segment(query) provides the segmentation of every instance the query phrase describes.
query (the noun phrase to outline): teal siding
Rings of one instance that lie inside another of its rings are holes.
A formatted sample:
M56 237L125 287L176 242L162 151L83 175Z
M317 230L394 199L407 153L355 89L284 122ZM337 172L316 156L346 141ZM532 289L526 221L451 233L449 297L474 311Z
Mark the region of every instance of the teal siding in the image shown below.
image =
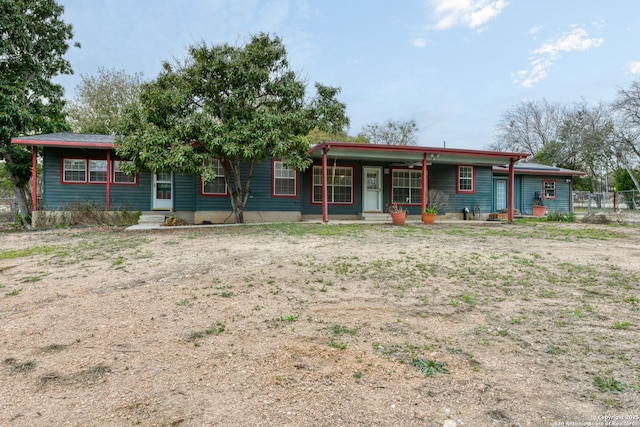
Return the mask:
M184 175L173 173L173 209L177 211L193 211L195 206L195 193L198 187L194 185L195 179L194 175Z
M102 207L106 207L106 183L63 183L62 176L62 164L63 158L106 160L106 151L85 149L81 150L49 147L44 147L43 154L43 169L42 184L43 188L42 209L47 210L63 210L69 208L70 203L75 202L85 203L90 202ZM133 185L111 184L111 210L121 209L142 210L150 209L149 202L151 191L151 183L149 174L139 174L137 184Z
M444 192L449 195L449 206L445 209L443 209L438 213L443 214L448 212L455 213L460 213L466 206L472 212L477 206L483 214L491 211L493 206L493 176L491 167L478 166L474 167L475 181L475 193L470 194L462 193L457 193L457 165L433 165L429 167L429 190L437 189Z
M543 195L543 182L547 180L556 182L556 199L543 199L543 203L547 208L547 212L555 211L563 213L569 213L571 205L571 185L564 180L571 177L565 176L524 175L522 178L522 200L523 212L532 213L532 207L536 191Z
M273 196L272 179L272 159L270 158L265 161L255 164L251 180L251 191L244 211L300 211L301 207L300 197L302 186L302 174L298 172L298 197L283 197ZM192 205L194 210L231 210L231 203L229 195L203 195L201 192L201 181L200 176L193 176L191 182L191 189L181 188L175 190L182 192L180 199L190 197L193 199ZM247 171L247 165L242 165L241 170L241 176L243 184Z
M363 163L356 161L338 161L335 166L342 167L351 167L353 170L352 184L353 188L353 203L348 205L344 204L329 204L328 209L329 215L356 215L362 213L362 188L361 179ZM322 203L312 203L313 191L313 166L321 166L317 163L308 168L302 175L302 190L300 199L302 214L318 215L322 214ZM383 197L383 201L388 201L390 197L389 188L389 175L383 175L383 183L385 190ZM329 166L334 166L333 160Z

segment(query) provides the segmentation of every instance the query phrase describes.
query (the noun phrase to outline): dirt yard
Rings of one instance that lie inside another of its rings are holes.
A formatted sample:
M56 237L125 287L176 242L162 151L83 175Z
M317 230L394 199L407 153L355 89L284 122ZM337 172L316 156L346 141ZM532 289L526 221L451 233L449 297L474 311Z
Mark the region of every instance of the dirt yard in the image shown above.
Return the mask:
M597 425L640 426L640 228L633 226L546 223L506 224L491 223L455 224L441 222L433 226L376 224L326 225L312 224L195 228L134 232L110 228L0 233L0 425L5 426L459 426L524 426Z

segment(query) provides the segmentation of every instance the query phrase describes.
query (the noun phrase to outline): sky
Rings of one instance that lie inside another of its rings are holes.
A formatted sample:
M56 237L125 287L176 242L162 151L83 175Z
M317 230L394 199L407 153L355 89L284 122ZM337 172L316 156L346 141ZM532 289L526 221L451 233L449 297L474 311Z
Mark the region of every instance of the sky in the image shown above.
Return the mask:
M102 68L142 74L144 80L153 80L158 76L163 62L185 58L189 46L197 43L243 45L253 35L264 32L281 38L286 48L290 66L308 81L311 96L314 82L342 88L339 99L346 104L351 124L348 133L355 136L367 125L395 121L416 120L418 145L482 150L495 141L495 130L502 115L522 102L546 100L566 105L585 100L592 104L613 102L619 89L628 89L640 76L640 0L229 0L57 0L65 9L63 19L74 26L74 38L82 47L71 47L66 55L75 74L54 79L64 86L67 99L74 99L82 76L94 76Z

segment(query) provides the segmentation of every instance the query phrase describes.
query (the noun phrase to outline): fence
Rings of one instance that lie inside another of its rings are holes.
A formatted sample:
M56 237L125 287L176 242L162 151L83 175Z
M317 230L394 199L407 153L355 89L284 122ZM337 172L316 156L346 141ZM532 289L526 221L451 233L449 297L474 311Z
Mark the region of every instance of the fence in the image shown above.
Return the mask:
M15 221L17 210L18 210L17 201L15 198L0 198L0 223L11 223Z
M589 212L593 210L612 211L631 209L635 210L640 209L640 193L636 190L631 190L627 191L620 191L616 193L612 192L600 193L594 193L583 191L577 191L573 193L573 204L574 208L587 208Z

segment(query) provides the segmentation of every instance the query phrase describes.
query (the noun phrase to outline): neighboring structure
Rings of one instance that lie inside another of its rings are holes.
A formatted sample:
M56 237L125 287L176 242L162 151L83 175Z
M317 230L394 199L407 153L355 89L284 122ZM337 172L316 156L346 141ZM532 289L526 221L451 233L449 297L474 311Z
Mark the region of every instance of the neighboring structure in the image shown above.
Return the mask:
M515 164L514 195L514 208L524 215L531 215L534 205L538 204L546 207L548 211L556 211L562 213L567 213L573 211L573 178L584 176L586 173L552 166L543 165L532 161L523 161ZM507 207L506 200L506 189L508 178L508 168L496 165L493 169L493 181L494 201L493 210L497 212L506 211Z
M476 209L483 214L504 209L512 221L514 208L524 212L536 186L553 205L552 210L570 211L570 178L581 173L553 168L544 171L516 163L529 154L431 147L381 145L326 142L309 149L313 164L305 173L286 169L279 159L271 159L256 165L252 179L251 194L245 210L245 222L298 221L306 218L339 219L355 219L384 214L389 203L405 204L411 215L419 216L427 204L426 189L437 189L449 194L449 206L439 213L462 218L463 208ZM41 212L66 210L70 202L90 200L108 210L168 211L195 224L228 222L233 220L231 205L222 172L222 164L214 159L220 172L213 181L204 184L198 175L184 175L168 171L160 173L143 172L130 177L121 171L122 164L128 160L116 157L113 136L59 133L15 138L11 143L33 147L33 164L37 166L37 149L42 148L42 194L40 200L33 200L34 218Z

